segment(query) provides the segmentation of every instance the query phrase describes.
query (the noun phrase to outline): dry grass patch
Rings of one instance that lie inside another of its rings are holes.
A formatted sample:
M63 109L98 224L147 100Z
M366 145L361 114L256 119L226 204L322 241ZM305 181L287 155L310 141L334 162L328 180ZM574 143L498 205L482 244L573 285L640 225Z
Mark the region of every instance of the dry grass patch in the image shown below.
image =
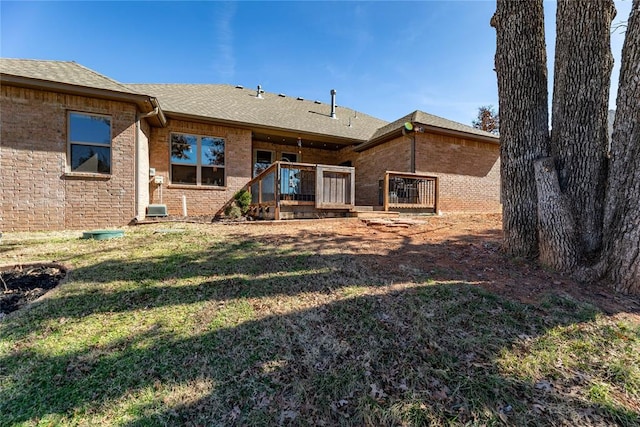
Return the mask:
M285 227L182 225L183 233L154 233L154 227L129 229L122 240L84 241L73 236L37 237L21 243L11 235L5 237L11 244L1 255L6 258L32 259L43 254L73 267L68 280L54 295L29 309L12 313L0 325L0 425L500 425L637 425L640 396L640 323L634 309L608 314L552 284L564 280L527 263L501 258L493 233L467 229L470 223L455 229L448 218L449 233L439 238L444 225L432 222L415 230L394 232L367 227L359 223L311 223ZM495 293L514 282L535 283L527 292L548 296L532 302Z

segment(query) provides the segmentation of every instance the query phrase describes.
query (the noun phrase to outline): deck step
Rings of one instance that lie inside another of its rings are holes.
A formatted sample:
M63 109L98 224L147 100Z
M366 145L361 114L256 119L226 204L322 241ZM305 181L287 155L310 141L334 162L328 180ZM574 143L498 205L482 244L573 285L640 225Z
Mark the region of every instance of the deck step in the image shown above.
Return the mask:
M391 211L382 211L372 210L368 211L364 210L354 210L350 212L352 217L361 218L373 219L374 218L397 218L400 216L399 212Z

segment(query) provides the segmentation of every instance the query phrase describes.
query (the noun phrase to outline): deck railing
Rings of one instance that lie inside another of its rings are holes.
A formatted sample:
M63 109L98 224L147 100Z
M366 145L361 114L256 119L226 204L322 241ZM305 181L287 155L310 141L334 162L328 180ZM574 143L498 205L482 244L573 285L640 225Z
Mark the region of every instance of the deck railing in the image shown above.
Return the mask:
M408 173L387 171L383 179L380 183L381 202L386 212L390 209L415 209L428 210L433 212L437 212L438 194L438 182L437 177L430 176L412 173Z
M355 207L355 179L354 168L346 167L286 162L275 162L248 183L245 188L252 194L252 207L261 209L273 207L275 219L280 219L280 207L285 206L313 206L318 209L349 209Z

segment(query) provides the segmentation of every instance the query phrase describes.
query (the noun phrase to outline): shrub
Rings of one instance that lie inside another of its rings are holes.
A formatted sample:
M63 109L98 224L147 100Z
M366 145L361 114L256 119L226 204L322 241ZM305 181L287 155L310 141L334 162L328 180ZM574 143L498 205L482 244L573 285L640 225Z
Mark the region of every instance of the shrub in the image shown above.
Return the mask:
M240 190L234 194L234 199L237 205L241 211L242 215L245 215L248 211L252 200L251 195L248 191L244 190Z
M225 210L225 216L229 218L236 219L242 217L242 212L241 208L237 205L235 201L233 203L228 206Z

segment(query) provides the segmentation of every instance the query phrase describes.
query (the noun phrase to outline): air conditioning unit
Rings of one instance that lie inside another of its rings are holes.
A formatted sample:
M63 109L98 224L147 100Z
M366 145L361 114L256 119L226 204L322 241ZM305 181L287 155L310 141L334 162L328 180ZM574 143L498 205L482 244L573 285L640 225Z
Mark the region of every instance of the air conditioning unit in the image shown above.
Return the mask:
M167 210L167 206L162 204L150 204L147 208L147 216L150 217L164 217L168 216Z

